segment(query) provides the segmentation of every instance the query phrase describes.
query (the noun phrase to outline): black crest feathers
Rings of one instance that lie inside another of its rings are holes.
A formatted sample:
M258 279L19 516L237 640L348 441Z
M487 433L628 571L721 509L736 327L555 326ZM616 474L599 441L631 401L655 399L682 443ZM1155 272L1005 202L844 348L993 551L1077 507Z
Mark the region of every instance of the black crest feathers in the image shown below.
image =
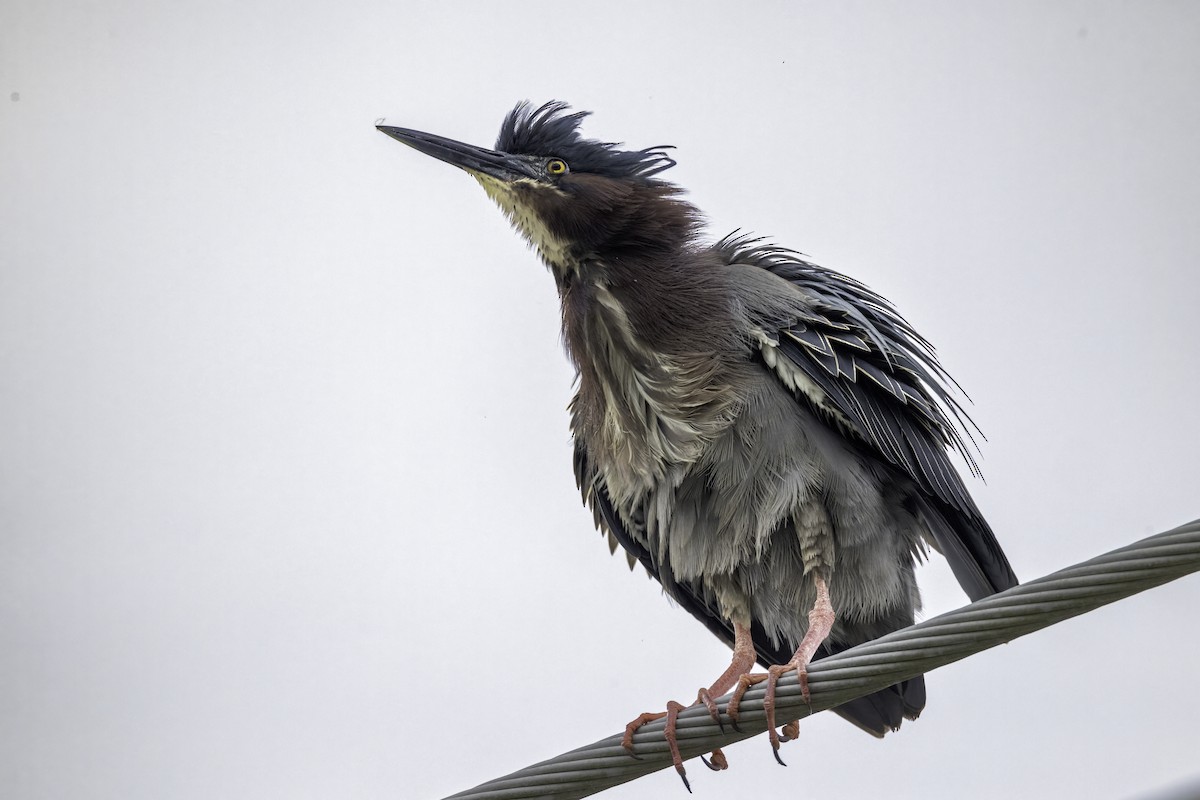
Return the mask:
M504 119L496 144L496 150L513 154L557 157L565 160L573 171L593 173L616 178L639 178L648 180L676 164L665 152L670 146L660 146L639 150L621 150L619 144L585 139L578 128L590 112L570 112L570 105L560 101L550 101L535 109L527 100L515 106Z

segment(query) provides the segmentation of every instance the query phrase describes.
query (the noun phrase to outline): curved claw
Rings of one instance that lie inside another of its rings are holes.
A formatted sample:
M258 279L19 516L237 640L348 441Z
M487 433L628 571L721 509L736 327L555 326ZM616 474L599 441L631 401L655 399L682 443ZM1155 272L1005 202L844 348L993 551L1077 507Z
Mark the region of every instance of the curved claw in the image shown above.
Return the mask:
M779 752L781 741L779 734L776 729L775 710L775 695L778 681L780 677L792 668L788 665L769 667L767 675L767 686L763 701L770 741L775 759L781 766L787 766L780 756Z
M693 793L685 771L685 769L681 765L677 765L676 770L689 794Z
M728 763L722 751L718 748L713 751L711 755L711 761L702 754L700 757L703 763L711 770L716 771L720 771L728 769Z

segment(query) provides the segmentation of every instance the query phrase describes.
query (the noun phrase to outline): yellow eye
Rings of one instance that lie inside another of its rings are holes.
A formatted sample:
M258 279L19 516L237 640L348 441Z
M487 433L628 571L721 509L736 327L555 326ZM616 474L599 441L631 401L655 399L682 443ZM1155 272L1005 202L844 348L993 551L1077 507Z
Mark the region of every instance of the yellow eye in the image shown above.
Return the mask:
M562 159L550 159L546 164L546 170L548 174L555 175L560 175L565 174L568 170L567 164Z

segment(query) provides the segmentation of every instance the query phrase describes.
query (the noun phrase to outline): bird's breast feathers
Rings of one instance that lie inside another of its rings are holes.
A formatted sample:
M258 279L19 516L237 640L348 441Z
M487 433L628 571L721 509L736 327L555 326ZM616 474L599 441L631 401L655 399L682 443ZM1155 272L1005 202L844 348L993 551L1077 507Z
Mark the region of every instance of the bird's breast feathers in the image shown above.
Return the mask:
M596 287L593 299L594 306L582 352L573 354L580 369L579 390L573 404L574 434L585 440L595 462L608 477L609 485L623 494L642 494L661 483L669 473L693 464L709 443L727 428L738 412L738 401L717 355L711 352L669 353L654 349L638 337L621 303L604 287Z

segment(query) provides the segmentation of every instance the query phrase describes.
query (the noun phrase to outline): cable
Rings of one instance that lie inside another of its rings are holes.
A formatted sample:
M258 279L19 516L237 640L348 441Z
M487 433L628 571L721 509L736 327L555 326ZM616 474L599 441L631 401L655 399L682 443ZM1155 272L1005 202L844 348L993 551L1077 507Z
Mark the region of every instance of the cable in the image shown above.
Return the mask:
M794 672L780 681L777 691L777 720L784 721L805 717L891 685L1191 573L1200 570L1200 524L1200 519L990 597L810 664L807 672L812 706L804 704ZM644 726L634 738L637 760L620 747L620 733L454 795L446 800L520 800L526 798L579 799L672 765L660 721ZM762 710L763 683L747 691L740 708L740 733L727 726L723 733L703 707L692 707L680 714L677 726L681 754L685 760L765 731L765 716ZM724 711L728 694L717 702Z

